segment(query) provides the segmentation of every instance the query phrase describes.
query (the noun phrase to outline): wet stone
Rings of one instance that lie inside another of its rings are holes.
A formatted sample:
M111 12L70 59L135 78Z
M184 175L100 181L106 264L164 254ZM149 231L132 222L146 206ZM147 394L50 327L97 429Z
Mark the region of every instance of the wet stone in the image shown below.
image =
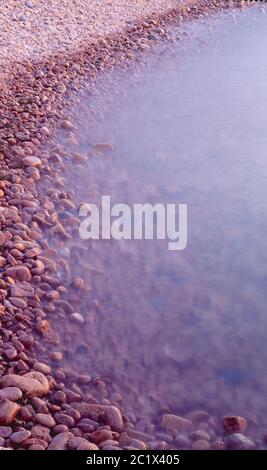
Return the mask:
M20 407L19 405L7 399L0 399L0 425L7 425L12 423L16 417L19 411Z
M173 429L180 432L183 431L190 431L192 427L192 422L188 420L175 415L169 414L164 414L162 417L161 423L161 427L164 429Z
M216 450L223 450L225 446L224 447L224 442L219 440L214 441L211 445L211 449Z
M74 437L72 433L68 432L64 432L55 436L52 440L49 446L48 445L48 450L65 450L68 448L68 444L70 440Z
M82 315L78 313L74 312L76 313L71 314L70 317L72 320L79 324L84 324L84 320L85 321Z
M247 422L245 418L238 416L226 416L222 418L222 425L224 430L227 434L240 433L244 433L247 427Z
M175 447L180 450L185 450L190 449L191 445L190 439L185 435L181 434L177 434L174 439Z
M50 374L51 372L51 367L49 365L39 362L35 362L33 366L34 370L38 371L46 375Z
M195 431L190 433L189 436L192 440L196 441L197 440L204 440L208 441L210 440L210 436L206 431L199 429Z
M31 432L27 430L23 430L25 431L20 431L13 433L10 437L11 441L15 444L20 444L31 436Z
M113 430L120 432L122 432L124 426L121 412L120 411L117 407L113 406L111 406L106 408L105 413L107 424L109 424Z

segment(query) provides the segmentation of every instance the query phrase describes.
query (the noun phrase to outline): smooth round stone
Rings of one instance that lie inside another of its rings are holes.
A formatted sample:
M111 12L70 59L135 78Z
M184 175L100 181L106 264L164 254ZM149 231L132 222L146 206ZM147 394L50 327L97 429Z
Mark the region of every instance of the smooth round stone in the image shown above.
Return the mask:
M23 163L25 166L37 168L41 166L41 160L37 157L32 156L28 156L22 159Z
M31 434L31 432L27 430L22 430L24 431L20 431L13 433L10 437L11 441L15 444L20 444L25 441L25 440L30 438Z
M23 395L21 390L17 387L7 387L1 390L0 391L0 399L3 398L8 399L12 401L17 401L21 399Z
M255 448L255 446L254 442L249 439L245 436L239 433L235 433L226 437L224 442L227 449L234 450L251 450Z

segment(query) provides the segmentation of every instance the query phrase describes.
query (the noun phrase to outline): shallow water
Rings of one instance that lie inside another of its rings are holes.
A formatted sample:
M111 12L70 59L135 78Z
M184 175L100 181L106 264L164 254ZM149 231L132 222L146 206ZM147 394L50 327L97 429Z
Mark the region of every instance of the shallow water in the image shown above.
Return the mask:
M73 341L74 353L66 361L70 367L102 376L122 395L127 410L148 415L167 409L180 414L200 407L217 415L231 412L253 416L261 422L266 411L267 313L267 207L267 134L266 130L267 110L267 51L266 38L267 18L262 9L253 9L233 14L225 13L185 27L181 41L166 48L152 64L135 77L133 71L123 79L114 72L109 94L113 100L101 123L92 131L83 104L80 115L85 117L79 131L80 150L90 156L86 166L73 168L66 178L69 187L77 193L80 201L100 203L102 195L110 195L112 203L186 203L188 207L188 245L184 251L167 251L167 241L103 240L87 241L77 239L69 244L69 260L73 274L82 278L91 290L83 296L72 290L77 309L88 319L81 333ZM95 142L112 142L113 150L107 154L92 156L91 144ZM173 38L181 33L174 29Z

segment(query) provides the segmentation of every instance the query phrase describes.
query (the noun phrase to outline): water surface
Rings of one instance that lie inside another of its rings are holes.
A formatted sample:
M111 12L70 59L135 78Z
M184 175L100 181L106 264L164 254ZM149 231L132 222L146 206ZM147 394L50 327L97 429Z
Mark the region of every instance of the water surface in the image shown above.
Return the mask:
M168 251L166 241L84 241L77 239L69 244L69 258L73 274L83 278L91 291L82 297L73 290L73 297L80 312L87 318L82 339L89 349L80 346L81 336L74 340L75 355L68 359L70 367L102 376L122 395L127 410L150 416L165 409L181 414L199 407L218 415L231 412L253 416L260 422L267 410L266 396L267 330L267 146L267 45L266 41L267 17L259 7L242 12L224 13L184 28L184 34L173 29L173 37L179 36L182 40L167 47L135 78L133 70L124 78L114 72L110 92L111 104L101 123L93 131L88 120L92 104L91 97L86 97L80 113L84 118L79 130L80 151L90 156L86 166L73 168L66 177L69 187L77 193L80 201L100 203L102 194L110 195L113 203L186 203L188 207L188 245L184 251ZM93 156L91 144L95 142L111 142L114 148L109 154Z

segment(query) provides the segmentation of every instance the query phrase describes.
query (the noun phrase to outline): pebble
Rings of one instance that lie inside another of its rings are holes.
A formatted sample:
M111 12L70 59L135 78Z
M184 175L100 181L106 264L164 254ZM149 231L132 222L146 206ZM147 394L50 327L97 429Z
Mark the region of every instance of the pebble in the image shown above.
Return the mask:
M7 358L11 361L17 358L17 351L14 349L7 349L6 351L5 349L5 354L6 358Z
M23 164L27 167L39 168L40 167L42 163L40 159L37 157L31 156L27 156L29 157L24 157L22 160Z
M86 450L99 450L99 448L94 444L90 442L86 442L86 444L83 443L79 444L76 450L81 450L79 451Z
M216 450L223 450L225 446L224 447L224 442L220 440L218 440L214 441L211 445L211 449Z
M12 428L8 426L0 426L0 437L5 438L9 437L12 433Z
M168 430L169 429L173 429L179 432L188 431L190 431L192 427L192 422L176 415L168 414L164 414L162 417L161 423L161 427L164 429Z
M140 450L145 450L147 449L147 445L145 443L141 441L136 439L132 439L130 442L130 446L135 449Z
M224 431L228 434L239 433L243 434L246 431L247 427L247 422L245 418L238 416L226 416L222 418L222 424Z
M84 283L83 279L79 278L75 278L77 279L74 279L73 283L74 287L76 287L78 289L83 289L84 287Z
M208 441L201 439L199 440L194 441L191 447L193 451L194 450L206 450L210 449L210 443Z
M183 434L177 434L175 437L174 441L176 445L178 450L186 450L190 449L191 445L190 439L185 435Z
M71 449L84 450L98 450L98 446L94 444L91 442L89 442L85 439L81 437L74 437L72 438L71 438L68 444L68 447Z
M48 412L48 407L43 399L42 399L38 397L34 397L31 399L31 403L33 407L37 412L38 413L42 413L47 414Z
M32 249L25 252L25 257L30 258L34 258L40 254L41 252L41 251L40 247L34 247L36 248L32 248Z
M41 396L47 394L49 391L49 384L47 378L41 373L37 371L33 371L27 373L22 376L11 374L7 375L2 378L2 384L6 387L12 386L17 387L28 397Z
M75 424L75 423L74 419L70 416L66 414L62 413L56 413L54 416L57 424L62 424L69 427L73 427Z
M67 120L63 120L61 123L61 127L66 130L73 130L74 128L74 126L71 121Z
M207 421L209 418L209 414L206 412L202 410L196 410L191 413L190 414L188 419L189 419L193 422L198 423L203 421Z
M158 40L158 36L155 34L153 33L151 33L147 35L147 38L150 40Z
M209 441L210 440L210 436L206 431L199 429L195 431L194 431L189 434L189 437L193 440L205 440Z
M70 316L71 319L77 323L82 324L84 324L85 320L84 320L83 316L78 313L74 312L76 313L72 313Z
M10 267L6 269L6 275L9 276L14 279L23 282L29 282L31 279L31 274L29 269L27 268L29 267L19 265L19 266Z
M35 421L40 424L48 428L53 428L56 424L56 423L53 417L50 415L43 413L37 413L35 416Z
M11 296L18 297L32 297L34 294L34 290L30 284L28 283L17 283L13 285L10 287Z
M33 451L41 451L45 450L45 447L40 444L35 444L31 445L28 449L28 450Z
M22 391L17 387L7 387L1 390L0 391L0 399L3 398L5 398L11 401L17 401L21 399L23 394L22 395Z
M56 435L52 440L48 447L48 450L65 450L68 448L68 444L69 442L74 436L72 433L68 432L63 432L63 433Z
M27 430L22 430L24 431L19 431L12 434L11 434L10 438L12 442L16 444L20 444L27 439L31 437L31 432Z
M134 430L127 430L127 432L128 436L134 439L137 439L142 441L143 442L149 443L154 440L154 436L153 436L149 434Z
M99 444L99 448L102 449L107 449L107 447L118 448L119 446L119 442L118 442L114 440L107 440L100 443L102 444Z
M39 362L35 362L33 366L33 369L40 372L45 375L47 375L51 373L51 367L48 365L44 363Z
M63 354L62 353L58 351L55 351L50 354L51 359L58 362L62 361L63 357Z
M67 399L66 398L66 394L62 391L57 391L54 395L53 397L55 401L56 402L61 404L66 403Z
M40 424L33 426L31 430L31 434L33 438L39 439L43 440L47 442L51 442L50 429L42 425L38 425Z
M94 146L94 150L97 152L101 153L104 152L111 151L113 147L111 143L96 143Z
M3 347L4 366L1 370L2 388L0 395L5 400L0 400L0 416L5 411L4 421L8 421L8 415L12 412L17 417L14 429L20 429L14 434L9 426L0 426L0 433L12 435L10 441L17 445L23 444L31 450L44 450L50 441L50 449L61 449L74 448L80 450L98 450L97 441L92 443L87 440L94 434L98 441L101 437L95 433L102 433L101 443L104 448L120 448L119 435L127 427L129 449L146 449L145 442L152 443L155 436L135 431L133 421L124 416L118 407L109 405L112 401L105 388L101 401L102 405L97 405L93 408L84 407L85 414L97 421L89 420L80 424L78 418L68 415L68 409L62 406L62 414L60 410L63 403L83 400L84 383L80 388L75 386L79 381L70 379L69 387L74 389L64 392L65 372L58 364L52 364L58 374L53 380L49 376L50 384L45 376L51 374L51 368L45 364L35 362L35 353L31 349L35 340L29 333L32 327L32 321L39 325L49 325L45 318L46 312L64 317L64 306L54 304L62 295L64 284L58 289L58 283L55 287L57 294L49 295L50 285L43 289L46 280L42 277L48 272L55 276L57 267L53 260L43 261L33 259L41 254L41 249L33 245L27 247L26 243L29 238L36 241L40 239L40 244L45 251L48 247L49 237L39 231L39 227L48 227L58 222L52 207L39 205L35 193L35 183L44 172L48 180L53 177L53 168L46 153L40 153L43 158L35 157L35 146L52 135L53 119L58 118L63 123L62 127L68 130L73 130L73 124L69 119L63 120L63 99L53 92L63 93L76 87L67 80L70 69L78 73L84 69L81 64L57 62L56 53L51 65L50 61L38 63L38 72L34 64L29 65L33 70L33 77L27 77L26 88L30 92L20 96L20 81L16 82L16 76L10 75L15 85L16 108L8 107L3 109L8 118L3 120L4 139L1 143L1 153L0 158L6 173L6 180L0 188L1 202L5 209L0 215L3 217L5 236L0 232L0 245L4 247L0 259L2 274L1 295L3 295L5 311L1 312L2 332L0 343L18 336L24 350L19 351L17 347ZM32 24L31 13L23 9L24 5L31 9L39 20L39 3L45 8L45 2L33 2L26 0L14 14L14 18L26 24L17 26L16 40L21 47L11 48L15 58L14 63L19 64L17 57L17 49L24 58L21 63L26 62L39 48L40 54L63 50L59 46L51 49L61 32L61 22L58 22L57 9L53 10L53 15L46 18L44 31L38 29L38 46L36 42L36 30ZM163 449L173 442L173 430L184 433L192 430L191 421L177 416L169 414L162 418L162 426L166 433L160 433L164 442L157 442ZM74 37L80 37L78 25L93 23L80 21L83 14L82 8L77 23L75 15L63 32L63 39L72 45ZM65 423L56 426L59 435L54 436L56 422L52 415L65 417L61 421L76 426L75 431L79 433L84 425L84 436L74 436ZM35 341L40 360L47 361L47 350L51 345L38 337ZM208 445L209 435L203 430L197 430L190 436L197 441L192 445ZM75 209L75 205L62 186L61 208ZM99 143L92 147L97 152L102 153L112 150L112 143ZM58 156L57 164L59 173L64 170L65 151L55 152ZM98 15L103 31L107 31L105 21L110 21L106 10L104 15ZM77 314L76 321L82 324L85 319L70 307L70 316L74 321ZM174 441L187 445L188 441L186 434L176 434ZM5 167L10 151L14 172L6 171ZM97 65L91 64L95 70L102 67L101 49L97 53ZM58 362L63 359L62 353L56 351L48 357ZM150 39L158 38L154 33L165 34L165 29L159 26L155 31L150 33ZM50 301L43 313L39 308L40 300ZM21 408L10 399L19 400L23 397L25 406ZM65 228L63 221L61 235L69 236L70 227ZM154 9L154 0L141 7L146 8ZM64 180L56 175L54 180L63 186ZM38 402L37 397L47 395L46 402ZM73 158L79 162L86 158L77 154ZM53 27L54 16L59 33L58 37ZM21 431L21 420L25 426L33 429ZM115 0L115 7L110 6L110 13L117 10L118 6ZM16 373L33 369L30 373L22 375ZM101 423L107 423L106 429L98 429ZM125 23L125 9L122 5L122 18ZM17 406L20 411L17 415L11 406ZM50 386L59 389L56 393L50 391ZM153 427L150 423L150 429L141 429L153 433ZM155 20L152 20L145 24L146 29ZM59 107L54 106L54 98L59 102ZM101 46L109 47L107 42L101 42ZM99 11L102 3L108 6L108 2L99 2ZM23 34L25 34L26 42L23 47ZM11 145L6 152L6 142ZM19 245L9 245L16 240ZM60 78L57 77L56 71L60 71ZM6 208L10 201L11 209ZM51 119L51 128L47 116ZM56 347L56 340L51 349ZM70 6L75 10L77 5ZM12 0L8 1L12 8ZM1 28L3 34L6 28ZM50 429L53 436L51 441ZM67 341L71 341L71 334ZM38 424L33 426L35 420ZM14 154L18 159L13 159ZM54 0L48 3L54 4ZM67 29L67 37L64 33ZM6 46L3 40L4 50ZM69 276L71 284L71 272ZM171 436L166 435L170 431ZM76 287L81 288L78 283Z
M20 409L19 405L7 399L1 399L0 404L0 425L7 425L13 422L17 415Z
M69 432L69 428L67 426L63 425L59 424L61 425L56 425L53 430L54 435L55 434L59 434L65 432ZM76 435L73 431L74 428L72 428L72 433Z
M18 15L17 19L20 21L25 22L27 21L27 16L23 14L19 14L21 15Z
M50 136L50 132L48 128L46 126L42 126L44 127L41 127L40 131L43 136L48 137Z
M0 246L3 246L5 242L5 236L3 232L1 230L0 235Z
M27 307L27 302L21 298L17 297L9 297L9 301L15 306L19 308L24 309Z
M113 436L112 431L104 430L96 430L98 431L94 431L91 435L91 439L95 444L99 444L104 441L113 439ZM129 441L131 440L128 437Z
M0 268L3 268L6 264L7 263L6 258L5 258L2 256L0 256Z
M28 406L22 406L19 412L19 418L23 421L27 422L32 421L33 415L35 413L32 413Z
M233 450L251 450L255 448L255 446L254 442L247 438L247 437L240 433L235 433L226 437L224 441L226 449Z
M107 422L111 427L114 430L118 432L122 432L124 427L121 411L116 407L114 406L110 406L105 409L105 414Z

